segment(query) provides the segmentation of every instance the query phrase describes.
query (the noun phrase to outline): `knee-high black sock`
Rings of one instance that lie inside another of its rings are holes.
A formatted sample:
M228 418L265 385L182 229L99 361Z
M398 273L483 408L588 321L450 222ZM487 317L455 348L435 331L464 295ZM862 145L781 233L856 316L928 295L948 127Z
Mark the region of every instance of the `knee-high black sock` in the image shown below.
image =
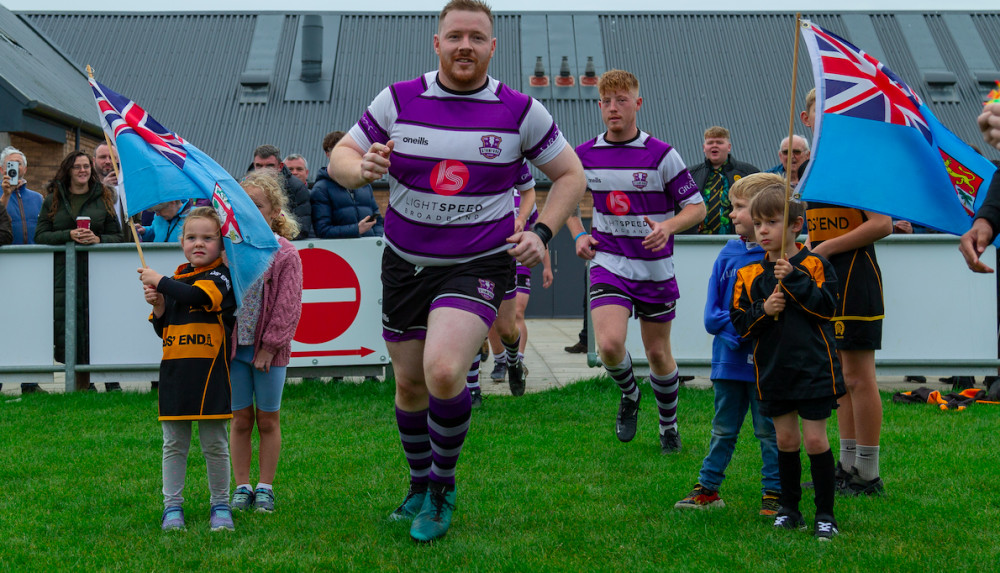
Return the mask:
M778 450L778 456L779 476L782 489L780 497L782 512L799 512L799 504L801 497L801 462L799 450L788 452Z
M835 475L833 452L829 450L819 454L809 454L812 476L815 487L815 502L817 515L833 516L835 492Z

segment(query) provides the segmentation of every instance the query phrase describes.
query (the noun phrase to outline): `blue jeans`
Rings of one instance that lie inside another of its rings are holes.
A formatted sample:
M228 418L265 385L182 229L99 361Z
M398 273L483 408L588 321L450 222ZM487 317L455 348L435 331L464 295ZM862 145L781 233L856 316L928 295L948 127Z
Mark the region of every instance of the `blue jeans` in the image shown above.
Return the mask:
M734 452L740 431L748 410L751 412L755 436L760 442L762 462L762 495L764 490L781 491L778 468L778 453L775 431L772 420L759 414L759 403L752 382L725 380L713 380L715 399L715 414L712 424L712 435L709 451L704 460L698 480L703 487L713 490L719 490Z

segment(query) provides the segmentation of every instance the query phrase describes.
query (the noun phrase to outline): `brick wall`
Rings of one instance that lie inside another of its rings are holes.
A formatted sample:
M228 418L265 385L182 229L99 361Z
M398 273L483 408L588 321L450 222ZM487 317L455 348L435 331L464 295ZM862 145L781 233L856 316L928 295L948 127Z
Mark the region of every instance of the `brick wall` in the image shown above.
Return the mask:
M75 149L75 130L67 129L65 143L45 142L27 138L14 133L10 134L11 145L24 153L27 159L28 166L25 178L29 189L45 194L45 188L49 182L55 175L59 165L65 156ZM104 141L86 134L81 134L80 148L93 156L95 148Z

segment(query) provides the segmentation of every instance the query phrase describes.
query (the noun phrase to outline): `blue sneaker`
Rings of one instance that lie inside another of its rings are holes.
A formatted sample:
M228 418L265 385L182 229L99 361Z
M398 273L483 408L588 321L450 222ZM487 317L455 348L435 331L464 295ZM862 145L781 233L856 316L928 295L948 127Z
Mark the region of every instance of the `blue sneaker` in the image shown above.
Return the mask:
M390 514L389 519L392 521L412 520L420 511L424 503L429 484L425 483L411 483L408 491L402 503Z
M231 508L238 511L249 510L253 507L255 497L253 491L244 486L241 486L236 489L232 496L231 503Z
M181 530L185 529L185 522L183 513L183 509L179 506L171 506L164 510L162 517L161 530L166 531Z
M254 493L254 506L256 511L268 513L273 512L275 507L273 490L261 487L256 489Z
M221 531L225 530L232 531L235 529L232 517L230 506L225 503L211 506L210 515L210 527L211 531Z
M455 486L431 482L421 510L414 519L410 532L411 538L418 542L430 542L444 537L447 533L455 507L456 493Z

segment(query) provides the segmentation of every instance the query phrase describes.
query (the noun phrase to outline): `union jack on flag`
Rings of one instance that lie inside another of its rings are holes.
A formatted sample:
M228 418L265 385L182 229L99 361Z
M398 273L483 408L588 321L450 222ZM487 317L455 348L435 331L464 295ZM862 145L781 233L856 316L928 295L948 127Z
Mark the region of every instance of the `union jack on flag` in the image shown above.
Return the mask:
M115 139L123 133L136 133L154 149L179 168L183 168L187 153L183 146L184 140L161 125L136 103L125 97L107 88L92 78L90 82L101 115L104 129L112 133Z
M923 102L913 90L885 65L843 39L811 23L805 23L815 35L818 54L823 66L825 87L825 101L822 107L824 113L842 115L912 127L916 129L930 142L932 137L928 123L919 110Z

